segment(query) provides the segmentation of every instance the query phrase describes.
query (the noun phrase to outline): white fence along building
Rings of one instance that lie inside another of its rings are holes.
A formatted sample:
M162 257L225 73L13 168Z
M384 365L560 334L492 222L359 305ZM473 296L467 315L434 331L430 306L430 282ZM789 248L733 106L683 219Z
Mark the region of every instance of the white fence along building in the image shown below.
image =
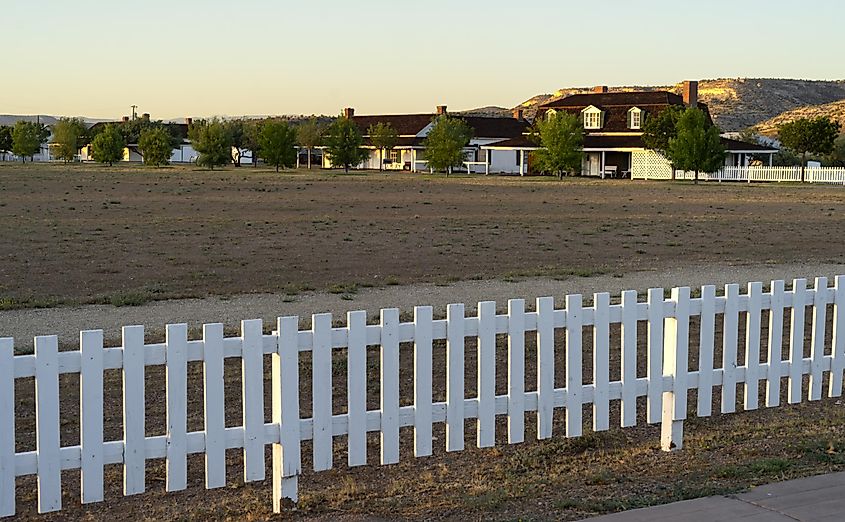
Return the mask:
M765 166L742 166L740 167L725 167L714 173L699 172L698 179L704 181L728 182L732 181L745 182L801 182L801 167ZM839 184L845 185L845 168L825 167L805 167L805 182L810 183ZM649 163L643 162L640 168L635 168L632 172L632 179L655 180L668 180L672 178L672 168L652 168ZM675 170L675 180L694 180L695 172Z
M526 311L524 300L509 300L506 314L497 314L495 302L479 302L476 315L466 317L464 304L449 305L445 319L434 320L431 306L416 307L411 322L401 322L398 309L382 309L379 324L367 324L367 312L348 312L345 326L333 326L331 314L313 315L310 329L300 330L298 317L279 317L273 334L264 334L261 320L242 321L240 337L225 337L222 324L205 324L201 340L189 340L185 324L167 325L165 343L145 344L143 326L124 327L121 347L104 347L102 331L82 331L79 350L59 351L56 336L35 337L33 355L15 355L13 338L0 339L0 516L16 514L16 476L37 475L39 513L62 509L61 470L80 470L82 503L104 501L104 465L122 465L124 495L144 493L146 461L165 458L167 492L186 489L188 454L205 455L205 484L208 489L226 485L226 449L243 448L245 481L265 480L264 448L272 445L273 508L280 511L283 498L297 499L298 479L303 470L302 441L311 441L314 472L333 468L333 437L347 436L349 466L367 464L367 432L380 433L380 464L387 465L400 461L400 427L413 427L415 457L433 454L432 424L445 423L447 452L465 449L465 419L476 419L476 446L492 447L496 442L496 416L507 417L507 443L524 442L526 413L535 413L538 439L580 436L584 429L609 430L612 401L618 401L622 428L637 424L637 398L646 397L645 422L661 425L661 446L667 451L683 448L683 424L688 415L711 416L714 395L721 398L721 413L733 413L738 406L737 384L744 384L741 405L747 411L781 404L781 378L788 378L787 401L821 400L823 379L829 373L827 395L837 398L842 393L845 364L845 277L839 275L831 288L822 276L811 290L801 278L788 289L783 281L773 281L769 289L754 281L743 294L737 284L726 285L721 296L715 286L704 286L695 298L688 287L674 288L667 299L663 289L650 289L643 300L635 291L623 291L617 304L608 293L595 294L588 307L580 295L567 295L561 310L551 297L537 299L535 311ZM16 452L15 381L35 377L36 451ZM158 436L145 436L145 372L156 365L166 368L166 433ZM80 374L80 444L62 447L59 374ZM104 391L104 370L117 369L122 373L123 437L104 441ZM241 361L243 417L242 426L226 427L224 404L224 357ZM187 367L192 360L202 362L203 430L187 431L188 396L199 392L188 388ZM346 411L338 414L332 400L333 355L345 348L346 377ZM379 346L379 408L367 409L367 346ZM413 403L400 407L400 351L407 349L413 358ZM475 338L477 394L466 396L466 339ZM526 334L536 337L536 390L526 390ZM301 407L301 356L308 353L311 376L310 407ZM433 369L446 367L446 400L433 401ZM592 351L592 383L582 379L584 353ZM264 419L265 388L271 386L272 419ZM554 415L565 415L565 433L552 433ZM810 308L809 357L805 357L805 316ZM507 393L496 395L496 376L507 376ZM582 405L592 405L592 426L583 425ZM271 382L264 383L264 357L271 354ZM619 344L611 345L611 325L621 325ZM506 350L507 367L496 368L497 350ZM698 339L690 339L690 323L694 317L700 329ZM565 367L565 382L555 383L555 366ZM583 346L584 328L592 329L592 347ZM691 350L698 348L696 369L689 370ZM620 380L610 380L618 353ZM697 403L687 405L689 390L697 390ZM832 318L832 338L825 338L828 315ZM507 336L507 347L497 347L497 335ZM768 321L768 335L761 339L763 319ZM761 384L766 384L763 405L759 402ZM718 316L723 337L716 339Z

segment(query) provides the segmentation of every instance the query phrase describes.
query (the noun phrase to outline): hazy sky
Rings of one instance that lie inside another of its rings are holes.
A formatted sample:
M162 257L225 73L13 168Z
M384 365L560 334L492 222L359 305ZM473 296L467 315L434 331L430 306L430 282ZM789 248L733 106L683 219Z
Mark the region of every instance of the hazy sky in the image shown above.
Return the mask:
M698 2L658 0L313 0L307 1L225 0L0 0L0 29L7 51L0 66L0 113L76 115L113 118L129 113L131 103L158 118L213 115L338 113L343 106L355 106L357 113L428 112L440 103L456 110L488 105L513 106L531 96L565 87L604 84L666 84L688 79L723 77L777 77L827 79L845 78L843 28L845 4L842 0L707 0Z

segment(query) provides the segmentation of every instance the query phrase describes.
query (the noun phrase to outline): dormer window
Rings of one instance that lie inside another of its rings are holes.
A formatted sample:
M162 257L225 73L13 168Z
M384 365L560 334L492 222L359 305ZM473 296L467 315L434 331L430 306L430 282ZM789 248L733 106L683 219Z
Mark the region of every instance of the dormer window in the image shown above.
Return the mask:
M632 107L628 112L628 128L631 129L638 130L642 128L644 112L637 107Z
M602 129L603 120L603 111L594 106L590 106L582 111L584 124L584 129Z

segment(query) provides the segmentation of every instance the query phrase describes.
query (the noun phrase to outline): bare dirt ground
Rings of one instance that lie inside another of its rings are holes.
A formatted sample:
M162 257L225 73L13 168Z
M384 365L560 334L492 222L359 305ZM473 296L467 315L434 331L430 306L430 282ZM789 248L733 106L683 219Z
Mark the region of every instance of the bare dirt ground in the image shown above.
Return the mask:
M81 322L87 328L133 322L231 320L258 316L421 304L537 295L735 281L842 273L845 193L841 187L749 185L709 185L498 178L449 178L373 173L351 176L322 172L277 174L245 168L222 172L104 168L0 165L0 309L0 335L73 332ZM65 511L45 518L35 515L35 477L18 478L18 506L21 519L189 519L430 519L565 520L687 498L736 491L767 482L845 469L845 412L838 398L818 402L686 421L684 451L666 455L659 451L659 428L640 422L639 427L563 439L562 412L555 412L555 439L535 441L534 415L526 414L526 444L506 446L502 418L495 450L474 450L474 422L467 421L465 452L445 454L442 424L433 458L413 459L410 430L402 429L402 463L378 467L378 435L370 435L370 466L346 469L345 437L335 439L335 470L317 474L308 472L310 448L305 445L300 504L277 517L270 512L270 482L243 485L241 453L229 452L229 487L206 493L200 456L189 459L189 489L183 493L165 494L163 461L148 461L148 494L122 498L120 467L107 467L107 503L79 506L79 472L64 473ZM31 378L17 381L17 451L34 450L34 386ZM79 377L62 376L62 445L78 443ZM161 368L150 368L147 377L148 437L164 432L164 376ZM106 383L106 440L120 439L120 374L109 370ZM226 364L227 425L239 423L239 365L232 359ZM404 349L400 367L402 405L411 403L412 361ZM435 351L435 400L445 398L444 344ZM370 350L369 407L378 407L378 351ZM533 336L526 336L526 390L535 390ZM202 429L201 393L189 398L189 430ZM473 339L467 339L467 395L474 392ZM202 366L190 364L189 387L201 390ZM338 350L333 382L345 383L344 353ZM303 373L303 415L309 410L310 372ZM345 391L338 385L333 390L337 413L345 409ZM210 300L163 301L130 308L157 299L211 296ZM584 352L585 382L591 382L589 349ZM498 366L504 368L505 340L499 339ZM87 322L104 314L114 322L107 325ZM53 310L23 310L46 305L63 305ZM584 329L584 346L591 346L591 330ZM566 367L556 363L558 386ZM614 328L612 344L618 346L620 332ZM619 372L618 351L610 366ZM96 307L67 308L92 301ZM504 392L504 371L496 384ZM694 321L690 339L698 338Z
M29 308L64 302L134 304L151 299L264 292L293 294L314 288L349 294L359 287L524 275L561 276L709 264L844 262L845 194L841 187L726 184L701 185L580 179L452 177L378 173L345 176L334 172L318 171L281 174L247 168L210 172L182 168L158 169L0 164L0 306Z

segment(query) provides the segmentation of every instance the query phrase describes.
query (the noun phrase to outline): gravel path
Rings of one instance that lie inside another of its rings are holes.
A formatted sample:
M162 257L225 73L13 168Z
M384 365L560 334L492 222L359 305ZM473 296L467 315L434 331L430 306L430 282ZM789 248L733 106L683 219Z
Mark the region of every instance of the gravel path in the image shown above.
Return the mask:
M340 295L311 292L292 297L279 294L257 294L154 302L139 307L119 307L100 305L0 312L0 337L15 337L17 349L30 349L34 335L58 335L62 343L76 343L81 329L103 329L107 340L119 340L121 327L125 325L144 324L152 335L163 335L165 324L185 322L197 327L204 323L222 322L227 326L236 327L242 319L262 318L266 322L274 323L276 316L297 315L306 319L313 313L330 312L341 319L348 310L367 310L372 317L377 317L379 308L397 307L410 313L415 305L433 305L437 314L444 314L446 305L455 302L466 302L468 314L475 311L474 303L484 300L495 300L503 311L509 298L523 298L531 301L540 296L555 296L560 298L569 293L589 294L606 291L616 294L628 289L643 291L653 287L717 285L734 282L764 281L845 274L845 264L789 264L744 266L712 265L688 266L670 270L633 272L620 276L572 277L562 281L545 278L530 278L514 282L495 280L461 281L444 286L430 285L417 285L362 289L349 300L342 299Z

